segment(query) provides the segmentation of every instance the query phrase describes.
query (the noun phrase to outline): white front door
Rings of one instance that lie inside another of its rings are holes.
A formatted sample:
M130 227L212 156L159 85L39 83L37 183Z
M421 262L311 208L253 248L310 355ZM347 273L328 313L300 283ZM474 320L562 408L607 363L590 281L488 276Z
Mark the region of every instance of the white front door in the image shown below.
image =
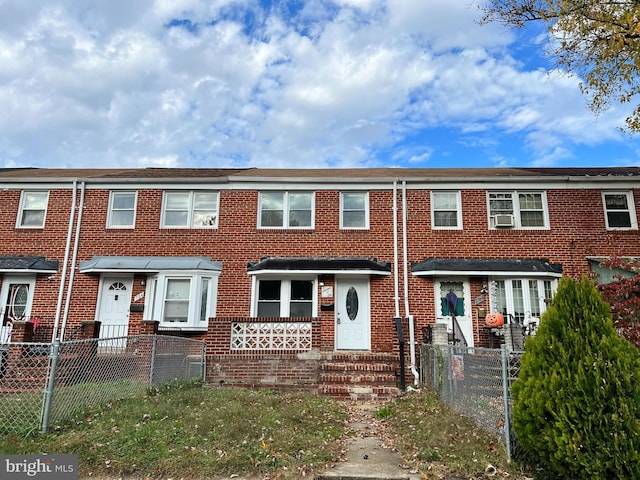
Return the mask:
M468 280L452 278L450 279L441 279L436 281L436 323L446 323L448 327L448 332L454 334L456 338L456 343L462 344L462 340L459 336L460 331L464 336L464 340L469 348L474 346L472 303L470 297L470 288ZM461 330L456 332L454 325L454 317Z
M131 297L132 277L102 277L100 301L97 316L97 320L101 322L100 331L100 338L105 338L122 337L128 334L129 311L131 302Z
M2 289L0 292L0 314L2 318L2 324L0 328L0 343L6 343L10 341L10 337L12 326L14 321L20 321L29 320L33 296L33 291L35 284L35 277L23 276L5 276L2 285Z
M370 333L369 278L336 278L337 289L335 310L336 324L336 350L370 350Z

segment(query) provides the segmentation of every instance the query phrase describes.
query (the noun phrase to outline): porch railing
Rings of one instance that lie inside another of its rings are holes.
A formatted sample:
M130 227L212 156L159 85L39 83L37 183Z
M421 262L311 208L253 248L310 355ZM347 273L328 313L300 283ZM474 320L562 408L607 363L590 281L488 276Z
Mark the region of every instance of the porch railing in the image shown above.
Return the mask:
M128 332L128 325L116 324L108 324L102 323L100 326L100 338L111 338L122 337L127 336Z

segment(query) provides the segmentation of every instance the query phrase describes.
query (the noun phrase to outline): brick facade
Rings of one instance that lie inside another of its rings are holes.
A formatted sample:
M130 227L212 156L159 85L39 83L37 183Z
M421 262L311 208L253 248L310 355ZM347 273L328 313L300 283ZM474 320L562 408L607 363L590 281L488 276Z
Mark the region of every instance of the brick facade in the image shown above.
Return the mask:
M42 318L41 328L51 327L57 318L65 322L67 333L82 326L83 322L99 320L101 273L80 273L78 265L97 256L204 257L223 264L217 280L216 313L206 332L166 332L206 339L209 363L206 374L211 381L247 385L305 385L317 383L319 358L306 352L232 352L229 345L232 318L248 319L252 314L252 280L246 265L264 258L364 258L391 265L387 274L364 275L360 272L316 272L317 316L313 320L313 351L327 356L336 350L336 312L320 305L335 304L339 279L354 273L369 280L370 353L397 354L398 344L393 318L397 307L409 342L406 306L415 320L415 343L420 344L425 327L436 322L437 310L434 276L414 276L411 267L427 258L546 259L553 264L561 264L563 275L578 276L590 273L590 257L640 256L640 240L634 213L632 228L621 230L606 229L602 191L629 192L636 212L640 211L640 169L552 170L430 170L374 169L361 171L299 170L276 171L266 170L201 171L185 170L33 170L0 172L0 257L39 256L60 262L56 273L0 270L0 283L27 275L35 276L30 316ZM493 229L489 227L487 191L542 191L545 195L549 229ZM203 189L219 192L218 228L161 228L163 191L195 191ZM260 191L314 191L314 227L296 230L257 228ZM462 229L432 229L431 191L461 191ZM490 339L477 310L490 308L486 287L492 273L459 277L468 285L473 323L473 345L487 346ZM369 225L365 230L340 229L340 194L345 191L368 191ZM24 190L49 191L44 228L16 228L21 196ZM110 191L137 191L135 228L107 228ZM127 272L131 282L131 304L140 306L129 311L129 335L148 331L142 319L148 319L147 272ZM320 286L333 287L333 297L321 297ZM404 286L404 257L407 256L408 284ZM406 233L406 253L402 241Z

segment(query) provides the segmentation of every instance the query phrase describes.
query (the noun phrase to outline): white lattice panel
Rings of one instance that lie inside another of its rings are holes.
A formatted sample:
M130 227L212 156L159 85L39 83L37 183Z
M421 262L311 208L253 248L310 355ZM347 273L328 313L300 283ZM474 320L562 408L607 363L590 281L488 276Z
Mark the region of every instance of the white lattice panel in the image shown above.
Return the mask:
M311 322L289 322L267 323L254 322L252 323L233 323L231 329L231 350L292 350L299 351L310 350L312 347L312 329Z

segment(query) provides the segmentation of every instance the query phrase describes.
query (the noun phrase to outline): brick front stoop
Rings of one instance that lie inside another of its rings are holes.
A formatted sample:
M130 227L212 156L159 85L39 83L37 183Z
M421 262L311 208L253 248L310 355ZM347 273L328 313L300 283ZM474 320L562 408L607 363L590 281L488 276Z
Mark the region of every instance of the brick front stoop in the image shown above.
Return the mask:
M389 400L398 396L401 392L398 387L399 369L399 359L392 354L363 352L340 352L326 355L320 365L318 392L322 395L338 399L346 399L356 401L378 401Z

